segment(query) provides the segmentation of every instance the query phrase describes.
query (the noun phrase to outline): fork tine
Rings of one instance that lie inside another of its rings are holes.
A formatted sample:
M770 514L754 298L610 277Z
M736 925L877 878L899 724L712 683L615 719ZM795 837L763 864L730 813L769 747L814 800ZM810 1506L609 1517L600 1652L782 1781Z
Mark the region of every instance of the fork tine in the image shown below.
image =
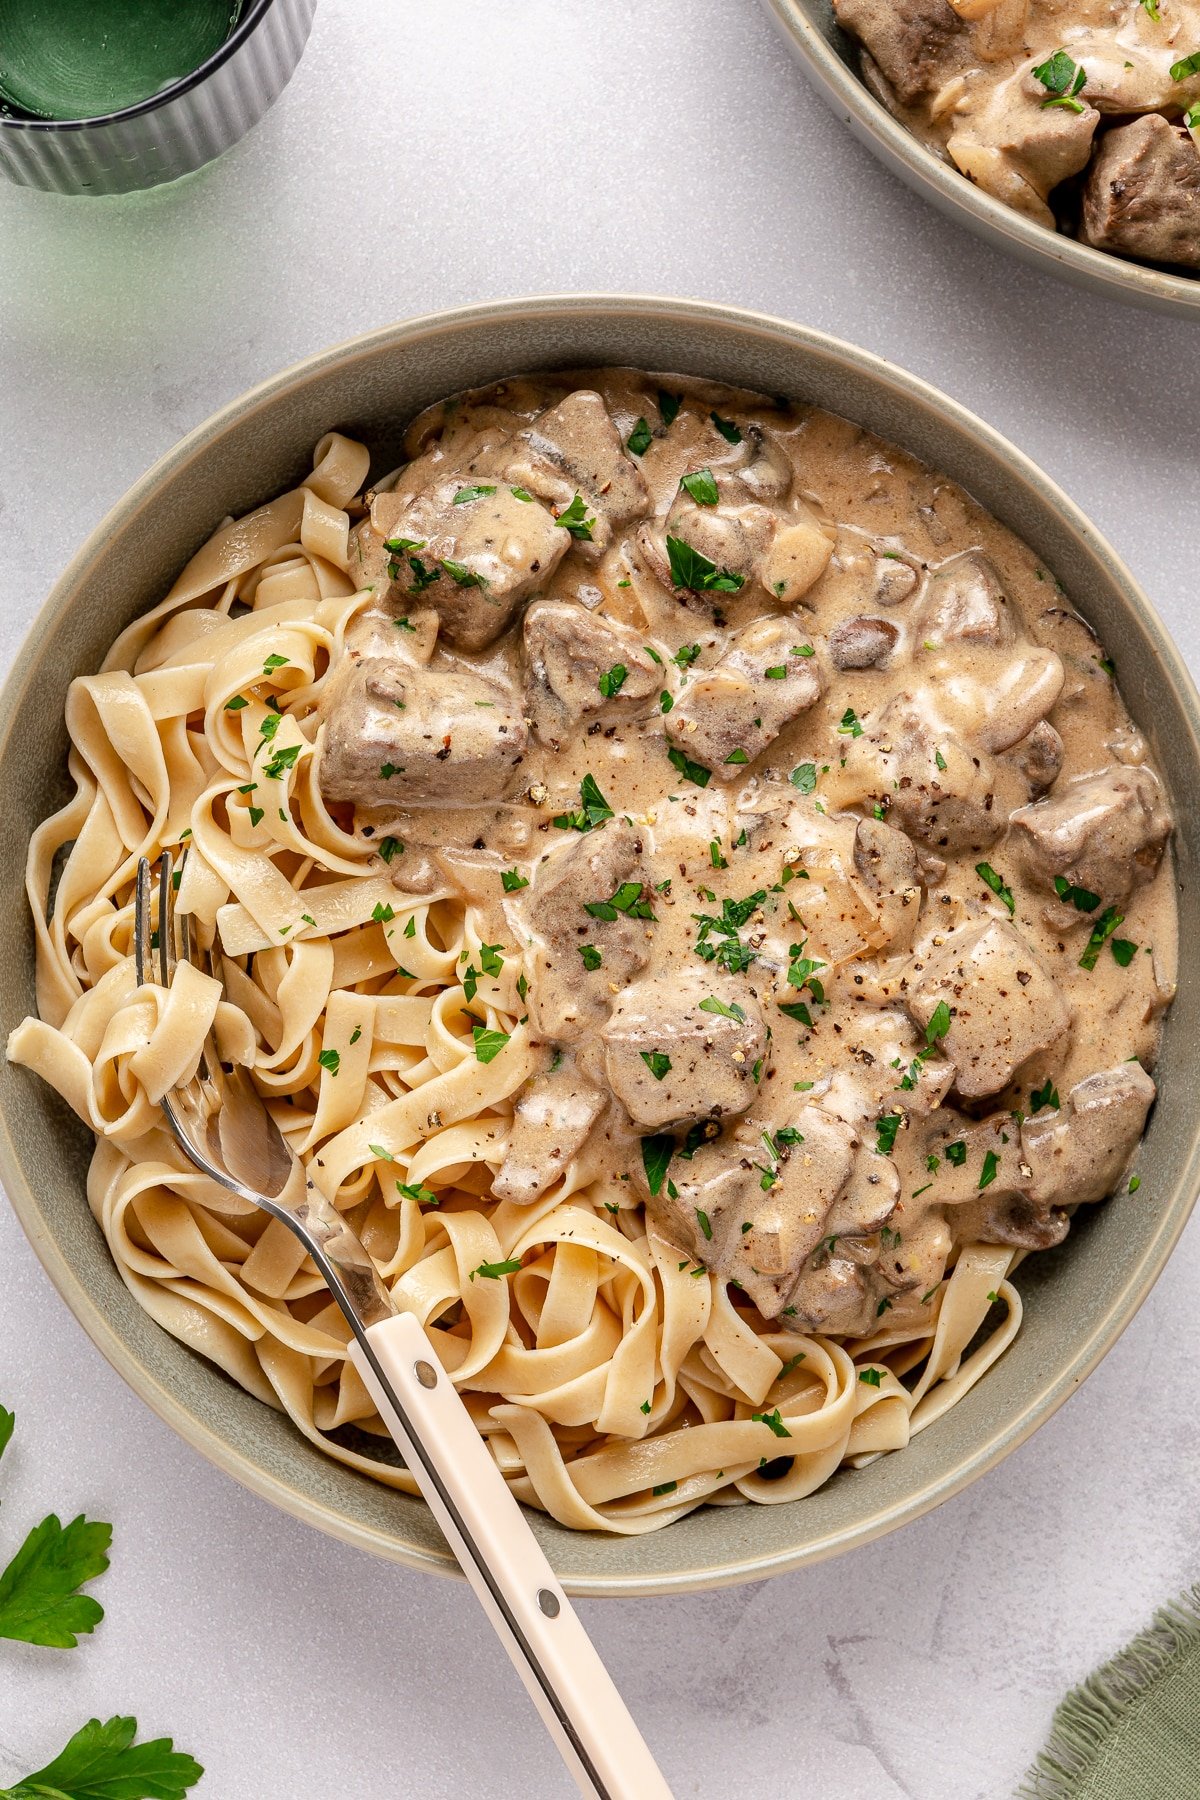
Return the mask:
M175 961L175 937L173 883L173 859L170 850L164 850L159 863L159 975L163 987L170 987Z
M145 984L147 969L147 953L151 936L150 919L150 863L144 856L139 860L135 891L134 947L136 976L139 987Z

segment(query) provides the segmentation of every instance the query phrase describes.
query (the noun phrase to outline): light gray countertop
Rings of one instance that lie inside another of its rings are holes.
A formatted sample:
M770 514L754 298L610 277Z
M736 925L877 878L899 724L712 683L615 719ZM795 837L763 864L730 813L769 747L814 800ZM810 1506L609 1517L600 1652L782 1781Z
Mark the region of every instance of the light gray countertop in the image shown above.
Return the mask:
M248 385L317 348L414 311L521 292L634 289L740 303L826 328L915 370L984 416L1051 472L1123 553L1199 670L1196 575L1199 362L1195 326L1078 294L983 247L886 175L813 95L754 0L324 0L295 82L259 130L217 166L176 187L121 202L66 200L0 186L0 652L6 666L55 573L112 502L175 439ZM681 1800L780 1790L814 1800L973 1800L1008 1795L1043 1737L1057 1697L1200 1571L1200 1481L1194 1389L1199 1220L1122 1341L1069 1406L996 1472L903 1533L810 1571L708 1596L585 1604L581 1610ZM463 1586L386 1566L292 1522L211 1469L139 1403L94 1350L49 1286L9 1211L0 1208L0 1398L19 1413L17 1438L0 1471L2 1553L46 1510L114 1520L114 1566L95 1588L109 1616L72 1654L0 1644L0 1784L42 1761L91 1713L136 1712L145 1733L171 1733L209 1768L198 1794L217 1800L551 1798L569 1790L533 1713Z

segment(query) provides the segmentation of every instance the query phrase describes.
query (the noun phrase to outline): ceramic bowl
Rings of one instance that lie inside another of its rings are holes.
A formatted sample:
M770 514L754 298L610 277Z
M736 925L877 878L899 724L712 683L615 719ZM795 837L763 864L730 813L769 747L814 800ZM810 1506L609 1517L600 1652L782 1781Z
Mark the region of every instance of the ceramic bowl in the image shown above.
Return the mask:
M871 94L859 76L857 47L835 21L830 0L763 0L815 88L861 141L899 176L956 221L1027 262L1111 298L1200 319L1200 278L1170 273L1095 249L1022 215L986 193L928 149Z
M246 512L304 475L315 440L332 425L365 439L379 473L401 461L403 427L421 407L451 392L519 371L617 363L701 375L814 402L891 439L960 483L1037 551L1119 660L1123 694L1170 785L1177 820L1182 942L1200 940L1200 884L1191 878L1200 841L1200 702L1186 669L1149 602L1100 535L1050 480L992 430L927 385L872 356L805 327L703 303L634 298L569 297L493 303L404 322L314 356L228 405L174 448L120 502L79 551L45 603L0 698L0 766L5 852L0 861L0 994L7 1029L34 1006L33 945L22 878L28 834L66 795L63 701L72 676L95 670L119 629L160 598L181 566L225 514ZM786 1505L702 1509L659 1533L636 1538L573 1534L538 1514L532 1522L566 1588L578 1594L619 1595L694 1589L762 1577L851 1548L916 1517L987 1471L1051 1415L1101 1359L1146 1296L1184 1225L1198 1183L1200 1117L1190 1095L1189 1047L1200 1041L1200 975L1186 958L1160 1064L1161 1093L1138 1164L1142 1188L1085 1213L1061 1249L1028 1260L1019 1276L1027 1316L1015 1344L974 1390L905 1451L836 1477L808 1500ZM323 1456L288 1423L157 1327L124 1288L84 1199L91 1135L31 1072L0 1063L0 1177L32 1243L67 1304L111 1363L159 1414L214 1463L280 1507L360 1547L422 1569L447 1572L454 1566L423 1503L383 1488Z

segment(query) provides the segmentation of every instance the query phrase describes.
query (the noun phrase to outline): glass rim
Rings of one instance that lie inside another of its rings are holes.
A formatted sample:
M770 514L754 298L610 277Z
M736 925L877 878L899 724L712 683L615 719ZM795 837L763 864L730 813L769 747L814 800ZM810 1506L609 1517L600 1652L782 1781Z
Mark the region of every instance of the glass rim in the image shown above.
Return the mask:
M249 0L246 10L224 42L194 69L144 100L108 113L78 119L58 120L12 117L0 111L0 128L22 131L69 132L122 123L154 111L193 90L226 62L254 31L276 0Z

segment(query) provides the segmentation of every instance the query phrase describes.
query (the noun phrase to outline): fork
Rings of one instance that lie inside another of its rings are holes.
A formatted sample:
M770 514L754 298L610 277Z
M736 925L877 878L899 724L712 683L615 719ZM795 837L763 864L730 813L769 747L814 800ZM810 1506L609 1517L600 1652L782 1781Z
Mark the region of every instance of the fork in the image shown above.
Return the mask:
M303 1244L349 1324L349 1355L462 1569L516 1668L581 1793L602 1800L672 1800L669 1790L628 1710L416 1316L397 1310L366 1249L349 1224L311 1181L241 1066L224 1066L210 1032L195 1076L163 1094L161 1108L180 1150L203 1174L285 1224ZM171 855L163 853L158 878L157 981L169 988L179 954L219 980L215 959L199 952L187 913L175 918ZM139 987L154 978L151 869L146 858L139 861L135 906L135 965Z

